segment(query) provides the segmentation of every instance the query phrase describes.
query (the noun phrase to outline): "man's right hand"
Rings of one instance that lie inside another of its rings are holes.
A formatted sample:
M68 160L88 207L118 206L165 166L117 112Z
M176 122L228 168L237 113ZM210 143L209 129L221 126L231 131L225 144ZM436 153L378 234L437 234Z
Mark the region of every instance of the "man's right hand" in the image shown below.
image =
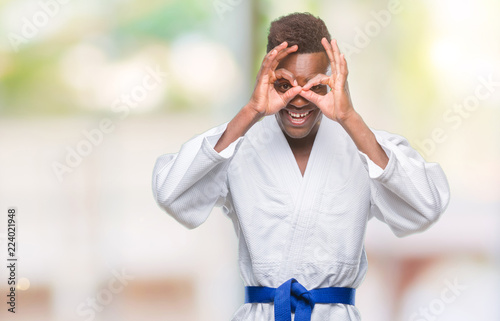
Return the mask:
M279 62L289 54L297 50L299 46L295 45L287 48L288 43L284 42L269 52L265 57L258 74L255 88L249 103L243 107L240 111L228 124L225 130L214 147L214 150L219 153L240 137L244 135L256 122L264 116L271 115L276 113L287 105L289 101L301 92L302 87L297 85L295 78L292 73L283 68L276 70ZM281 93L276 91L274 84L278 79L286 79L289 83L291 87Z
M263 60L257 78L256 84L252 96L248 105L250 107L261 116L271 115L276 113L287 105L289 101L302 91L302 87L298 86L293 74L283 68L276 70L278 63L289 54L296 51L299 47L296 45L288 47L287 42L283 42L268 53ZM278 79L287 79L292 87L283 93L276 92L274 84Z

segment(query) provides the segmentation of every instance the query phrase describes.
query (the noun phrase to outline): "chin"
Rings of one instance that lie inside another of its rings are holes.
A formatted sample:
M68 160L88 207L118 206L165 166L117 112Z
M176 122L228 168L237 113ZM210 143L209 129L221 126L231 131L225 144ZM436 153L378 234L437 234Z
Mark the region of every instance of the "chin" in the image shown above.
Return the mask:
M307 137L310 132L311 132L312 128L299 128L301 129L294 128L290 128L287 126L285 127L284 128L284 133L291 138L295 139L299 139Z

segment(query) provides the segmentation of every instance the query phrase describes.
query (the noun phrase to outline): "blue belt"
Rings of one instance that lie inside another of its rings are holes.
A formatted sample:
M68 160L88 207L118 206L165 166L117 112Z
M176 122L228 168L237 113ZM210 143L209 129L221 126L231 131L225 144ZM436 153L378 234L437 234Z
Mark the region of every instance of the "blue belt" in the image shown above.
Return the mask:
M313 289L309 291L296 280L292 278L277 288L250 286L245 286L245 303L270 303L274 301L275 321L291 321L291 312L295 313L295 321L310 321L313 308L316 303L331 304L342 304L355 305L355 288L333 287Z

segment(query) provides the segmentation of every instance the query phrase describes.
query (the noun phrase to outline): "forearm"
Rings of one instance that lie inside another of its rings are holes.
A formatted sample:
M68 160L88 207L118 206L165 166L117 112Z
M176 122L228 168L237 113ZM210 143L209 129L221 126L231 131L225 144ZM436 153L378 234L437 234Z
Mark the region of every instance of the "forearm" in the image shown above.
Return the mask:
M359 150L365 154L376 164L384 170L389 160L389 159L386 153L377 141L375 136L357 112L355 112L345 119L339 122L349 135Z
M219 139L214 148L214 150L219 153L240 137L244 135L262 116L249 106L249 105L245 105L238 113L228 124L224 132Z

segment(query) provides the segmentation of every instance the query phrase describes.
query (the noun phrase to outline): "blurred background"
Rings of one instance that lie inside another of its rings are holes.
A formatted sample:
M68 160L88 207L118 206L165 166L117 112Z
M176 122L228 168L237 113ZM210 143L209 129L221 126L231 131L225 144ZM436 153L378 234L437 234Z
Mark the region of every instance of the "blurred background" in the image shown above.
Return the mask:
M371 220L366 238L369 270L356 299L364 321L407 320L500 320L500 216L500 21L498 0L285 1L257 0L164 0L138 1L0 0L0 225L0 291L4 302L7 289L7 207L18 207L17 314L7 313L7 304L1 303L0 320L149 320L228 320L245 299L237 265L237 241L232 224L217 207L203 225L189 232L156 206L151 192L151 176L155 160L160 154L176 152L189 138L231 119L250 97L258 68L264 55L269 22L287 13L308 11L322 18L346 55L350 72L349 83L354 106L370 127L404 135L427 161L440 163L449 180L452 196L448 210L430 231L398 240L384 224Z

